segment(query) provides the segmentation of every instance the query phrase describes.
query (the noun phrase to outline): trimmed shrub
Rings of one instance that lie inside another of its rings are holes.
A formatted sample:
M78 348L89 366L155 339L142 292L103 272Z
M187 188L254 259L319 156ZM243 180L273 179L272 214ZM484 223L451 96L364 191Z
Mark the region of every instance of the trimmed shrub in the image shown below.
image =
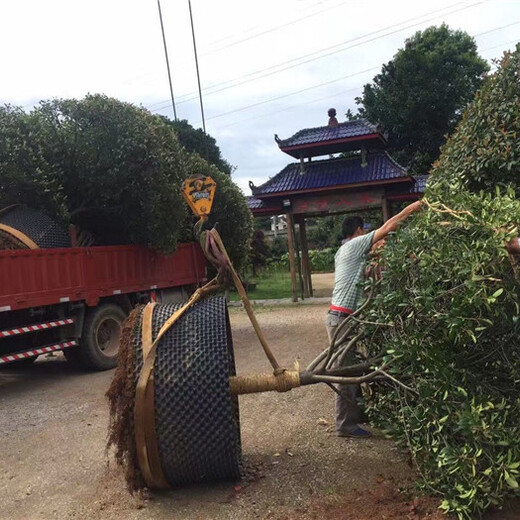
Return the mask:
M377 294L365 312L368 355L383 357L386 369L396 380L386 380L375 393L370 408L371 419L399 443L409 447L423 487L441 497L441 509L456 513L459 518L477 518L492 505L501 505L509 494L519 494L520 446L517 441L520 431L520 272L516 260L506 251L505 242L519 234L520 202L517 198L520 185L520 130L519 87L520 53L518 49L503 60L494 75L489 78L442 151L442 155L434 167L426 193L427 206L386 244L381 263L383 275Z
M240 267L247 259L251 228L251 216L241 192L228 176L220 172L197 155L188 153L180 144L172 127L144 109L102 95L90 95L81 100L61 100L45 101L28 114L17 108L0 107L0 207L15 203L23 203L41 210L64 225L72 223L95 236L95 244L143 243L167 253L174 251L179 241L192 240L192 217L180 193L181 184L185 178L194 173L209 173L218 184L211 220L219 222L221 233L233 260Z

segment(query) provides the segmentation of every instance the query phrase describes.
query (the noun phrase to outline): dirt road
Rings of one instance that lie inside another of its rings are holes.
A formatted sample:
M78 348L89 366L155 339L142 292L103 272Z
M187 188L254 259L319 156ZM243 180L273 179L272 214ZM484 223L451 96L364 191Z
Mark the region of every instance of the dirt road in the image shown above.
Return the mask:
M89 519L245 519L262 518L277 519L336 518L346 519L381 518L376 507L382 507L386 518L435 518L427 512L434 510L431 503L412 502L413 497L395 495L395 487L408 484L413 475L404 458L390 442L377 435L369 440L358 441L337 438L332 433L333 393L327 386L299 388L287 393L246 396L240 397L243 452L248 466L254 469L254 477L249 481L185 488L144 498L127 495L119 470L106 462L105 449L108 415L104 395L113 373L84 373L70 368L60 355L38 361L33 367L0 371L0 435L2 439L0 478L0 519L74 518ZM288 308L259 309L258 317L269 341L283 363L292 366L297 359L303 366L325 345L326 337L323 322L326 306L300 306ZM269 367L243 311L233 308L231 316L238 373L269 371Z

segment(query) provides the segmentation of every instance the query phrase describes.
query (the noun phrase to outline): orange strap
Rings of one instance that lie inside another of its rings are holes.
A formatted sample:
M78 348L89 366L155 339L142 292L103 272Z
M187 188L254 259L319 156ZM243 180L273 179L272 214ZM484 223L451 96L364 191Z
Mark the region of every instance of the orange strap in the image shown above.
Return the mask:
M219 234L215 229L209 231L221 251L219 252L224 255L230 272L245 309L266 355L270 362L274 370L274 375L278 375L284 372L286 369L281 368L276 359L268 344L257 320L247 294L239 277L234 268Z
M20 231L16 229L6 225L0 223L0 229L11 235L17 239L30 249L39 249L39 246L31 239L26 235Z
M155 427L155 411L153 373L157 346L161 338L188 309L202 298L221 287L217 276L203 287L196 290L186 304L173 313L171 317L164 323L155 339L152 338L152 326L153 304L148 304L143 311L142 322L142 340L143 364L136 388L134 414L134 431L138 462L145 481L150 488L164 489L169 487L161 466ZM253 310L241 281L233 266L218 232L214 229L209 232L218 247L217 254L223 255L245 308L266 355L274 369L274 376L282 376L286 370L281 368L269 347L255 316Z
M146 482L149 487L165 489L169 486L164 476L160 462L157 439L155 431L155 413L153 369L155 358L155 351L151 354L151 348L153 343L152 328L153 309L157 303L149 303L144 309L142 317L142 336L141 340L143 360L143 372L145 365L150 366L149 376L142 385L137 385L134 411L135 435L138 462Z

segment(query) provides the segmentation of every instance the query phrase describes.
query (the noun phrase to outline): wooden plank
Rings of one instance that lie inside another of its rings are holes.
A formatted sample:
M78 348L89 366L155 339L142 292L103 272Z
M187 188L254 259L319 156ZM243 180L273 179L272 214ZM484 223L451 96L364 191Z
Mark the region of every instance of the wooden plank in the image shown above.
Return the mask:
M312 288L311 269L308 246L306 230L306 223L304 218L300 218L298 222L299 226L300 236L300 240L302 255L302 271L304 287L304 296L308 298L308 297L312 297L313 293Z
M383 222L386 222L390 217L390 210L389 201L385 198L387 197L383 197L382 200L382 208L383 218Z
M292 296L293 302L298 302L298 296L296 274L295 252L294 237L293 231L294 219L290 213L286 215L287 226L289 257L290 272L291 278Z

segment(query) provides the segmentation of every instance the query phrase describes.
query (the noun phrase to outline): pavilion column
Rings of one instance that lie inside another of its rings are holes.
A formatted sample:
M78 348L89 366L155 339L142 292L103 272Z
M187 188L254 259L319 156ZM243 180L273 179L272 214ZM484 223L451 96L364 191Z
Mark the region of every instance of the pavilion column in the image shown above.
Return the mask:
M307 238L305 218L301 216L298 221L299 228L301 249L302 257L302 272L304 291L304 298L312 297L313 293L312 285L311 272L311 266L310 262Z
M291 281L292 293L292 298L293 302L298 302L298 297L297 278L296 271L295 246L293 229L294 223L294 219L292 214L286 214L288 245L289 260Z
M391 204L384 195L382 198L382 203L383 221L386 222L392 215Z

